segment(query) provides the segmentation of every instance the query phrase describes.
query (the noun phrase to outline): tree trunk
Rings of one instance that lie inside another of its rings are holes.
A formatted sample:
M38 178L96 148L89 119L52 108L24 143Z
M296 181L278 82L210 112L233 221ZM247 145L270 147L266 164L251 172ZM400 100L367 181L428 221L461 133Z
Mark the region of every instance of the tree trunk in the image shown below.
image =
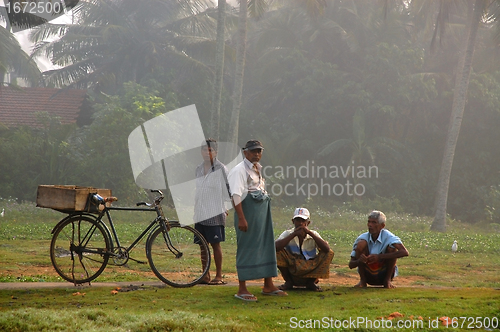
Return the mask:
M216 44L215 71L214 89L212 101L211 120L211 137L219 141L220 131L220 113L223 83L224 56L225 48L225 16L226 0L218 0L218 7L217 29Z
M239 118L241 105L243 84L245 62L246 44L247 18L248 5L246 0L240 0L240 6L238 32L237 47L233 95L232 94L233 104L233 108L228 135L228 142L238 144L238 136Z
M468 36L461 55L456 75L453 99L452 110L441 168L439 176L435 205L435 215L431 230L444 232L446 229L446 218L447 202L450 179L454 156L459 134L465 106L475 44L476 37L483 10L484 0L476 0L473 4L471 1L472 8L467 22L468 30Z

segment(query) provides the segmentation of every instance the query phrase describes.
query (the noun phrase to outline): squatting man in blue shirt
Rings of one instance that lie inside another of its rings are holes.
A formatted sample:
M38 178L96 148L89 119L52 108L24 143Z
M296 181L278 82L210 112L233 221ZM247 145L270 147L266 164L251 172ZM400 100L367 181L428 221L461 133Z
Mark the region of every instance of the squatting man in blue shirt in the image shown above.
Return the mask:
M296 208L292 220L294 227L283 232L275 242L277 260L277 264L285 283L279 287L282 290L291 290L295 286L305 286L308 290L319 291L323 290L317 284L319 279L329 279L329 266L333 258L334 254L329 245L317 232L308 228L311 221L309 211L305 208Z
M384 229L386 220L385 214L379 211L375 210L368 215L368 232L361 234L354 243L349 264L350 270L357 267L360 278L360 282L353 287L367 287L367 284L372 285L382 285L386 288L396 288L392 283L393 278L399 273L396 264L397 259L409 255L407 250L399 238L389 231Z

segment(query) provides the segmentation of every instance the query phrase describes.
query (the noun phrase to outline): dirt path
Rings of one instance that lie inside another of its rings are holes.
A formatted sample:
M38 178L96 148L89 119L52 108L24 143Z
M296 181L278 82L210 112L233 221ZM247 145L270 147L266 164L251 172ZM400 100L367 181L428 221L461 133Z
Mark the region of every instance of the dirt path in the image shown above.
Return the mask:
M90 284L92 285L86 284L78 285L76 286L68 282L8 282L0 283L0 290L11 289L32 289L55 288L70 288L81 289L91 287L121 287L134 286L165 287L166 285L160 281L136 281L114 282L99 282L97 278L97 281ZM329 280L321 280L320 285L324 287L347 287L355 285L358 281L356 275L339 275L332 273ZM394 280L394 284L398 287L415 287L415 283L424 278L412 277L398 277ZM228 283L224 286L232 286L236 287L238 285L236 273L226 273L224 280ZM263 284L262 280L257 280L253 281L249 281L248 284L254 286ZM276 285L281 285L283 281L282 277L278 277L273 279ZM198 285L201 287L214 287L207 285Z

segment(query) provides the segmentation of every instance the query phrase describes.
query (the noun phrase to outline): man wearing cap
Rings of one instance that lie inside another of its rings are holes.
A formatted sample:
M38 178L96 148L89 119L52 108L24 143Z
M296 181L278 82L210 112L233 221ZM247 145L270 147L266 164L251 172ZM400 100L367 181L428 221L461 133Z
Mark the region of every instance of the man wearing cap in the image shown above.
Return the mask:
M398 236L385 229L386 215L380 211L374 210L368 216L368 232L361 234L354 243L349 264L349 268L353 269L357 267L360 278L360 282L354 287L367 287L367 284L374 285L382 285L386 288L396 288L392 283L393 278L398 275L398 270L396 264L397 259L410 255Z
M265 189L265 184L261 174L262 167L259 162L262 156L263 146L259 140L249 140L243 149L245 159L233 168L230 172L228 178L235 210L235 216L234 220L237 238L236 266L238 275L239 287L238 292L235 297L244 301L257 301L257 297L250 293L246 286L246 281L264 278L264 286L261 293L265 295L285 296L288 294L274 285L272 278L277 276L276 256L270 203L270 199Z
M285 283L279 287L283 290L289 290L296 286L305 286L308 290L321 291L321 288L316 284L318 279L329 279L329 266L335 253L330 249L328 242L323 239L317 232L308 228L311 221L309 211L305 208L296 208L292 220L294 227L283 232L278 238L275 243L277 258L277 264Z

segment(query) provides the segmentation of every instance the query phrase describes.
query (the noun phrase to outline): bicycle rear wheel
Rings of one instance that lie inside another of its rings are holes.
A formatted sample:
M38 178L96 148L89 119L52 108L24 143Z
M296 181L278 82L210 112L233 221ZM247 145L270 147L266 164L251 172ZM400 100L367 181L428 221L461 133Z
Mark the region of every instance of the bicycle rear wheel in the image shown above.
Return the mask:
M107 265L111 246L111 242L102 224L88 216L80 215L74 215L60 222L54 230L50 248L50 255L52 263L56 271L63 279L76 284L90 282L99 276Z
M157 228L148 239L146 246L146 253L151 269L160 280L169 285L175 287L189 287L198 283L209 272L211 257L209 247L204 237L196 230L188 226L181 226L177 223L171 223L169 232L163 232L161 227Z

